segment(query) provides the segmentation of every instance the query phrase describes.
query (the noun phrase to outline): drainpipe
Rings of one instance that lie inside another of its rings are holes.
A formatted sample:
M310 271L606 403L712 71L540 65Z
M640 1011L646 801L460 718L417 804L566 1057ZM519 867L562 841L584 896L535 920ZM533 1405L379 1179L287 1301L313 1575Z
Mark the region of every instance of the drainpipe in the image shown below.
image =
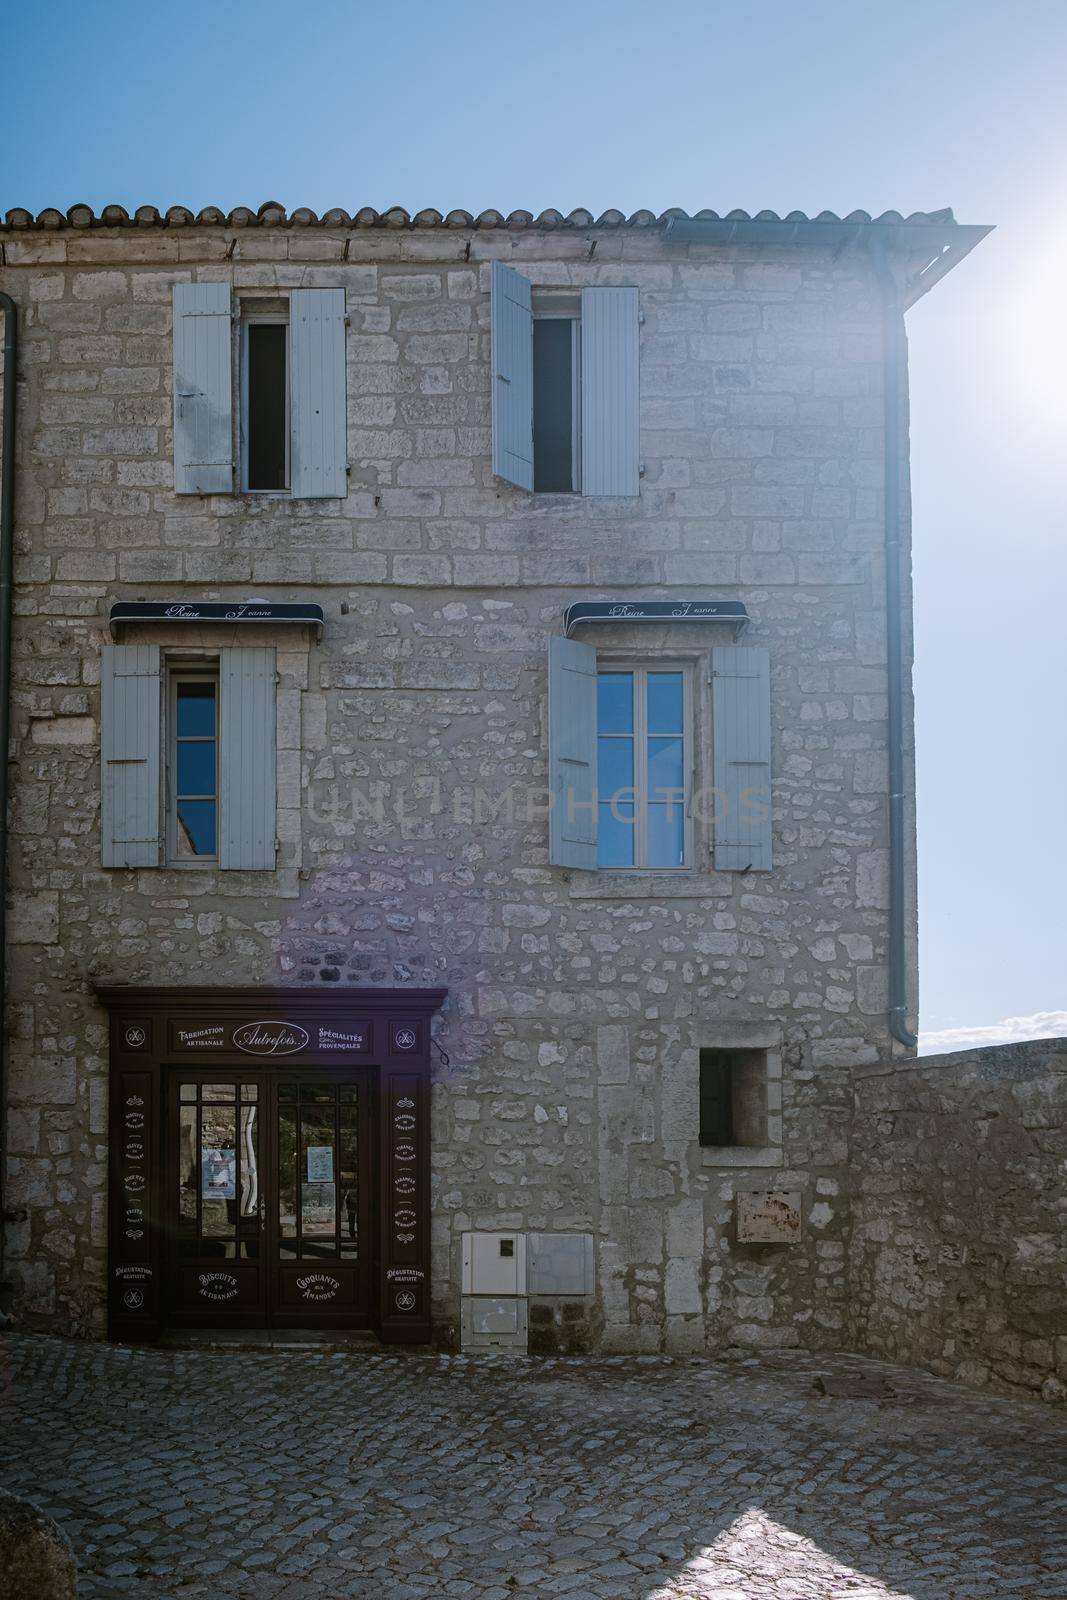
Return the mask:
M888 1021L891 1037L911 1050L917 1048L918 1038L907 1026L907 961L905 941L905 815L901 577L901 524L903 378L906 356L902 297L882 240L873 241L874 261L883 296L884 467L889 789L889 930Z
M0 443L0 1298L3 1294L6 1227L7 1111L8 1023L6 971L6 923L8 767L9 751L12 629L12 592L15 456L17 331L17 306L9 295L0 291L0 307L4 314L4 358L2 439Z

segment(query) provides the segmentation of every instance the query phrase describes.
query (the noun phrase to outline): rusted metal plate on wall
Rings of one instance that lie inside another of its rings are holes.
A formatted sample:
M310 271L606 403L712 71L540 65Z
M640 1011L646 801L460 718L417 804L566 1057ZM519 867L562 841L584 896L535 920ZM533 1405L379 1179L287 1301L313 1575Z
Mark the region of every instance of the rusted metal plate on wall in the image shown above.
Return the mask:
M736 1235L738 1244L791 1244L800 1241L802 1230L802 1199L800 1190L739 1191L735 1197Z

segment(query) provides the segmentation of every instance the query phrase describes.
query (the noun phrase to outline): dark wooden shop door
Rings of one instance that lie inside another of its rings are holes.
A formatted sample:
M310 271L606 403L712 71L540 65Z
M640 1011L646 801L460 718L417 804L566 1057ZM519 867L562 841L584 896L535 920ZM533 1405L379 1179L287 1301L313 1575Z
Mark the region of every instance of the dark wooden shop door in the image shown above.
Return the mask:
M176 1326L360 1327L370 1325L375 1231L371 1163L374 1104L371 1073L365 1069L299 1071L173 1068L168 1074L165 1220L167 1321Z

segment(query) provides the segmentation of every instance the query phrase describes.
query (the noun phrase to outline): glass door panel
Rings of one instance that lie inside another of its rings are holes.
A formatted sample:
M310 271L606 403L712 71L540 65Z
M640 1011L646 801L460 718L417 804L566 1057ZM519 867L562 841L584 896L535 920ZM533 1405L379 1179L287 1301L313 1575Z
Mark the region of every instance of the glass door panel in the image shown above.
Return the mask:
M359 1247L359 1218L358 1088L353 1083L279 1083L278 1088L278 1218L280 1253L283 1259L356 1259Z
M182 1082L179 1095L177 1181L178 1255L194 1260L230 1260L258 1258L260 1248L261 1200L259 1160L258 1085L254 1082Z

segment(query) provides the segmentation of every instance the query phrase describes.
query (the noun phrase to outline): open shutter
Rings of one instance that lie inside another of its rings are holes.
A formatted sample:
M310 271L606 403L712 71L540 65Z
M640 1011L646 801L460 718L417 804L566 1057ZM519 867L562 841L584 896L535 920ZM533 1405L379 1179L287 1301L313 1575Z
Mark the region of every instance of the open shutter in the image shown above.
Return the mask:
M492 265L491 321L492 335L492 473L530 491L533 487L533 325L530 281L496 260Z
M639 296L637 288L583 288L581 300L581 411L582 493L587 496L638 496L640 483L639 388Z
M101 668L102 860L104 867L157 867L160 859L160 649L155 645L105 646Z
M233 422L232 415L230 286L224 283L180 283L173 285L174 423L175 493L181 494L230 493L233 487Z
M220 809L219 862L222 869L272 870L276 863L276 661L274 647L224 647L220 652Z
M597 662L595 648L554 635L549 642L549 757L552 804L550 815L550 859L553 864L590 869L597 867L596 752Z
M716 870L770 870L772 863L770 673L768 650L758 647L722 646L713 649L713 778L716 817L714 859Z
M290 299L291 403L291 493L294 498L343 497L347 494L347 437L345 349L345 298L344 289L296 289Z

